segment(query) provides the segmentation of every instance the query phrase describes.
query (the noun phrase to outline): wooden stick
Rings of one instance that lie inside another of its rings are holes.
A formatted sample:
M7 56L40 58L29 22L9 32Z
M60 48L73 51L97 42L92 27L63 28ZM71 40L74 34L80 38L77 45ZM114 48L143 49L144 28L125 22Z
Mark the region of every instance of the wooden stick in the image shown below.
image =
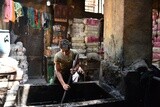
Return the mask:
M76 64L78 58L78 55L76 55L72 65L72 69L73 68L77 65ZM61 102L61 106L63 102L66 95L67 90L65 90L62 97ZM72 76L72 74L70 74L67 84L69 84L71 80Z

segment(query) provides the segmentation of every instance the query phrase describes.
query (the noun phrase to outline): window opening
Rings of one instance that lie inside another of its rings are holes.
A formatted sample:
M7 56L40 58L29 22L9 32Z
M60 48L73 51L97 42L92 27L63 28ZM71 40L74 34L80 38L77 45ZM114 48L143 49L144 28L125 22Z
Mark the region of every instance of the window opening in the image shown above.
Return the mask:
M102 13L103 15L103 10L104 0L85 0L85 11L88 12L98 13Z

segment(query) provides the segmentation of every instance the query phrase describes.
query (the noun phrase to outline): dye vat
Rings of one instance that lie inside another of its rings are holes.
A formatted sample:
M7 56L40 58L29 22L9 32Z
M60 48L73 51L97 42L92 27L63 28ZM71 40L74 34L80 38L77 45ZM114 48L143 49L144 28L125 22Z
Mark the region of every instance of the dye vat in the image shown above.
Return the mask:
M61 86L55 85L41 85L37 86L31 85L23 85L19 87L19 89L17 97L17 106L22 107L22 106L29 107L67 107L86 106L103 107L101 106L108 107L124 107L124 103L123 100L117 99L115 98L111 95L96 82L84 82L80 83L75 83L71 84L71 89L67 91L63 103L61 103L61 101L64 91Z

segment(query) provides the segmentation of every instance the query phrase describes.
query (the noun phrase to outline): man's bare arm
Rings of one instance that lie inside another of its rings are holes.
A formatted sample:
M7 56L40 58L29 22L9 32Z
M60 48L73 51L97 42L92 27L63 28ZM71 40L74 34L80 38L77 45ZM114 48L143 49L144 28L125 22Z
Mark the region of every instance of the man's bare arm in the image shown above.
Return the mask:
M68 90L69 87L70 89L70 86L64 82L61 72L62 72L61 69L60 64L56 62L55 61L55 65L56 71L55 69L56 75L60 83L64 89L64 90Z

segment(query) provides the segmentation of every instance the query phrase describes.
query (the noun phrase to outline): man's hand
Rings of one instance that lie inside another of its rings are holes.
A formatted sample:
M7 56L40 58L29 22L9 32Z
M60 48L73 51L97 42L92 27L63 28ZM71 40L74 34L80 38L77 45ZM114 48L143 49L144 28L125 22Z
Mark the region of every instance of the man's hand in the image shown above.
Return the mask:
M70 86L68 84L64 84L63 87L64 90L66 90L70 89Z
M76 72L83 74L84 74L84 72L82 68L80 67L77 68L79 69L75 68L71 68L70 70L72 75L73 74Z
M70 71L71 74L74 74L77 70L75 68L71 68Z
M79 73L84 74L84 71L80 66L77 71Z

